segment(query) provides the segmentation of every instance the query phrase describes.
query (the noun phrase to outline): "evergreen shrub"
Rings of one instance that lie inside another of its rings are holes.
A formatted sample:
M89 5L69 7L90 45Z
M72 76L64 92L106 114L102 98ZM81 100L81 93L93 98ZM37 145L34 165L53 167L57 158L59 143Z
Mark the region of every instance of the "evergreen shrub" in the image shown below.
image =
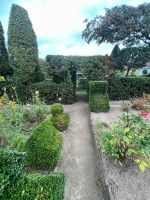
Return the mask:
M51 117L51 119L53 126L59 130L59 131L63 131L66 130L70 122L70 117L68 113L64 112L64 113L57 115Z
M33 131L33 132L27 141L26 146L27 151L28 165L35 168L40 169L53 169L57 164L59 160L62 146L62 136L60 132L52 125L50 117L46 119L36 127Z
M109 98L112 100L128 100L132 98L141 97L143 97L143 93L150 93L150 78L148 77L120 77L122 78L117 78L113 79L109 82L108 89Z
M65 181L64 174L62 173L52 173L48 175L43 175L35 173L36 174L31 174L24 173L24 169L26 165L26 154L24 153L19 153L19 152L1 148L0 151L0 199L6 200L10 199L11 200L26 200L28 199L33 200L37 199L38 200L47 199L56 200L63 200L64 192Z
M107 94L108 84L108 82L106 81L90 81L89 84L89 106L91 111L94 112L107 112L109 109L110 108L109 103L109 98Z
M51 114L55 116L56 116L63 113L64 111L63 105L59 103L54 103L51 107Z

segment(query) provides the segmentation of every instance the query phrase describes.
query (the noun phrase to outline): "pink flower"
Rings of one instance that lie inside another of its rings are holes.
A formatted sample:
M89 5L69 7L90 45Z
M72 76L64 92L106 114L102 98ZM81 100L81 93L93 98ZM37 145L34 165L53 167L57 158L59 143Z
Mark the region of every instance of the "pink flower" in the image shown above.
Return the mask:
M148 118L148 114L150 114L146 111L142 111L141 114L142 117L146 119Z

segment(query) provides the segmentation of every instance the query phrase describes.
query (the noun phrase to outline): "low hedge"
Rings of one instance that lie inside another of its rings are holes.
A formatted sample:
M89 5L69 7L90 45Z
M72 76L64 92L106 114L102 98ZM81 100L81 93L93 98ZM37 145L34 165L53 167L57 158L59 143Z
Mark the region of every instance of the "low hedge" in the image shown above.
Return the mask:
M24 153L20 153L16 151L12 151L8 149L5 149L1 148L0 151L0 198L6 195L8 191L7 188L10 187L13 189L11 190L15 190L17 180L21 177L22 173L23 170L25 166L26 154Z
M138 97L142 97L144 92L149 94L150 92L150 78L148 77L120 77L122 78L118 78L112 79L109 83L108 90L109 98L112 100L128 100L132 98Z
M46 119L41 123L37 126L36 126L31 135L27 141L26 145L27 153L27 157L28 165L35 168L40 169L53 169L57 164L60 157L61 150L62 146L62 136L60 132L53 126L51 122L51 118L50 117Z
M106 81L90 81L89 84L89 107L92 112L107 112L109 109L110 108L109 103L109 98L107 94L108 84L108 82Z
M64 185L65 183L64 174L60 173L53 173L49 175L31 174L25 174L18 180L16 184L16 188L9 188L9 192L5 193L5 196L3 196L3 200L9 200L7 199L16 200L43 200L49 199L52 200L63 200L64 192Z
M53 173L48 175L34 174L30 174L24 173L24 171L26 164L26 153L21 153L7 149L2 149L1 147L0 152L0 199L5 200L36 200L43 200L47 199L54 200L63 200L64 188L65 183L64 174L62 173Z

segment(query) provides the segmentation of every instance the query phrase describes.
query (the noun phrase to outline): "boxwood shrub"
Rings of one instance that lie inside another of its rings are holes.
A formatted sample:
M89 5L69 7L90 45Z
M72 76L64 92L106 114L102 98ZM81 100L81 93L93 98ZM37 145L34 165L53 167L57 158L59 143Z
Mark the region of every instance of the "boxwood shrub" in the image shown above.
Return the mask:
M5 200L38 200L46 199L55 200L63 200L64 188L65 183L64 174L62 173L52 173L48 175L34 174L30 174L24 173L24 169L26 165L26 153L21 153L1 148L0 151L0 199Z
M51 118L51 119L53 126L59 130L59 131L63 131L66 130L70 122L70 115L68 113L64 112L64 113L57 115L54 116L54 114Z
M148 77L120 77L122 78L118 78L112 79L109 83L108 90L109 98L112 100L128 100L132 98L138 97L142 97L144 92L149 94L150 92L150 78Z
M94 112L107 112L109 109L110 108L109 103L109 98L107 94L108 84L108 82L106 81L90 81L89 84L89 106L91 111Z
M63 113L64 111L63 105L59 103L54 103L51 107L51 114L55 116L56 116Z
M63 200L64 192L64 186L65 182L64 178L64 174L60 173L53 173L49 175L33 174L23 174L21 178L17 180L16 188L9 188L9 192L7 191L3 197L3 200L9 200L7 199L16 200L40 200L44 200L48 199L53 200Z
M57 165L60 155L62 144L62 136L60 132L52 125L50 117L46 119L33 130L33 132L27 141L26 145L27 153L27 157L28 165L39 169L52 169Z

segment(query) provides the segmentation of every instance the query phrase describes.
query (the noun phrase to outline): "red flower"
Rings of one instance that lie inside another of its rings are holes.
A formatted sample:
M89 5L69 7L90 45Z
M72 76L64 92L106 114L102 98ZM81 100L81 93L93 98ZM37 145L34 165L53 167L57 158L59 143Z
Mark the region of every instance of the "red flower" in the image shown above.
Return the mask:
M148 112L146 111L142 111L141 114L142 117L146 119L148 118Z

